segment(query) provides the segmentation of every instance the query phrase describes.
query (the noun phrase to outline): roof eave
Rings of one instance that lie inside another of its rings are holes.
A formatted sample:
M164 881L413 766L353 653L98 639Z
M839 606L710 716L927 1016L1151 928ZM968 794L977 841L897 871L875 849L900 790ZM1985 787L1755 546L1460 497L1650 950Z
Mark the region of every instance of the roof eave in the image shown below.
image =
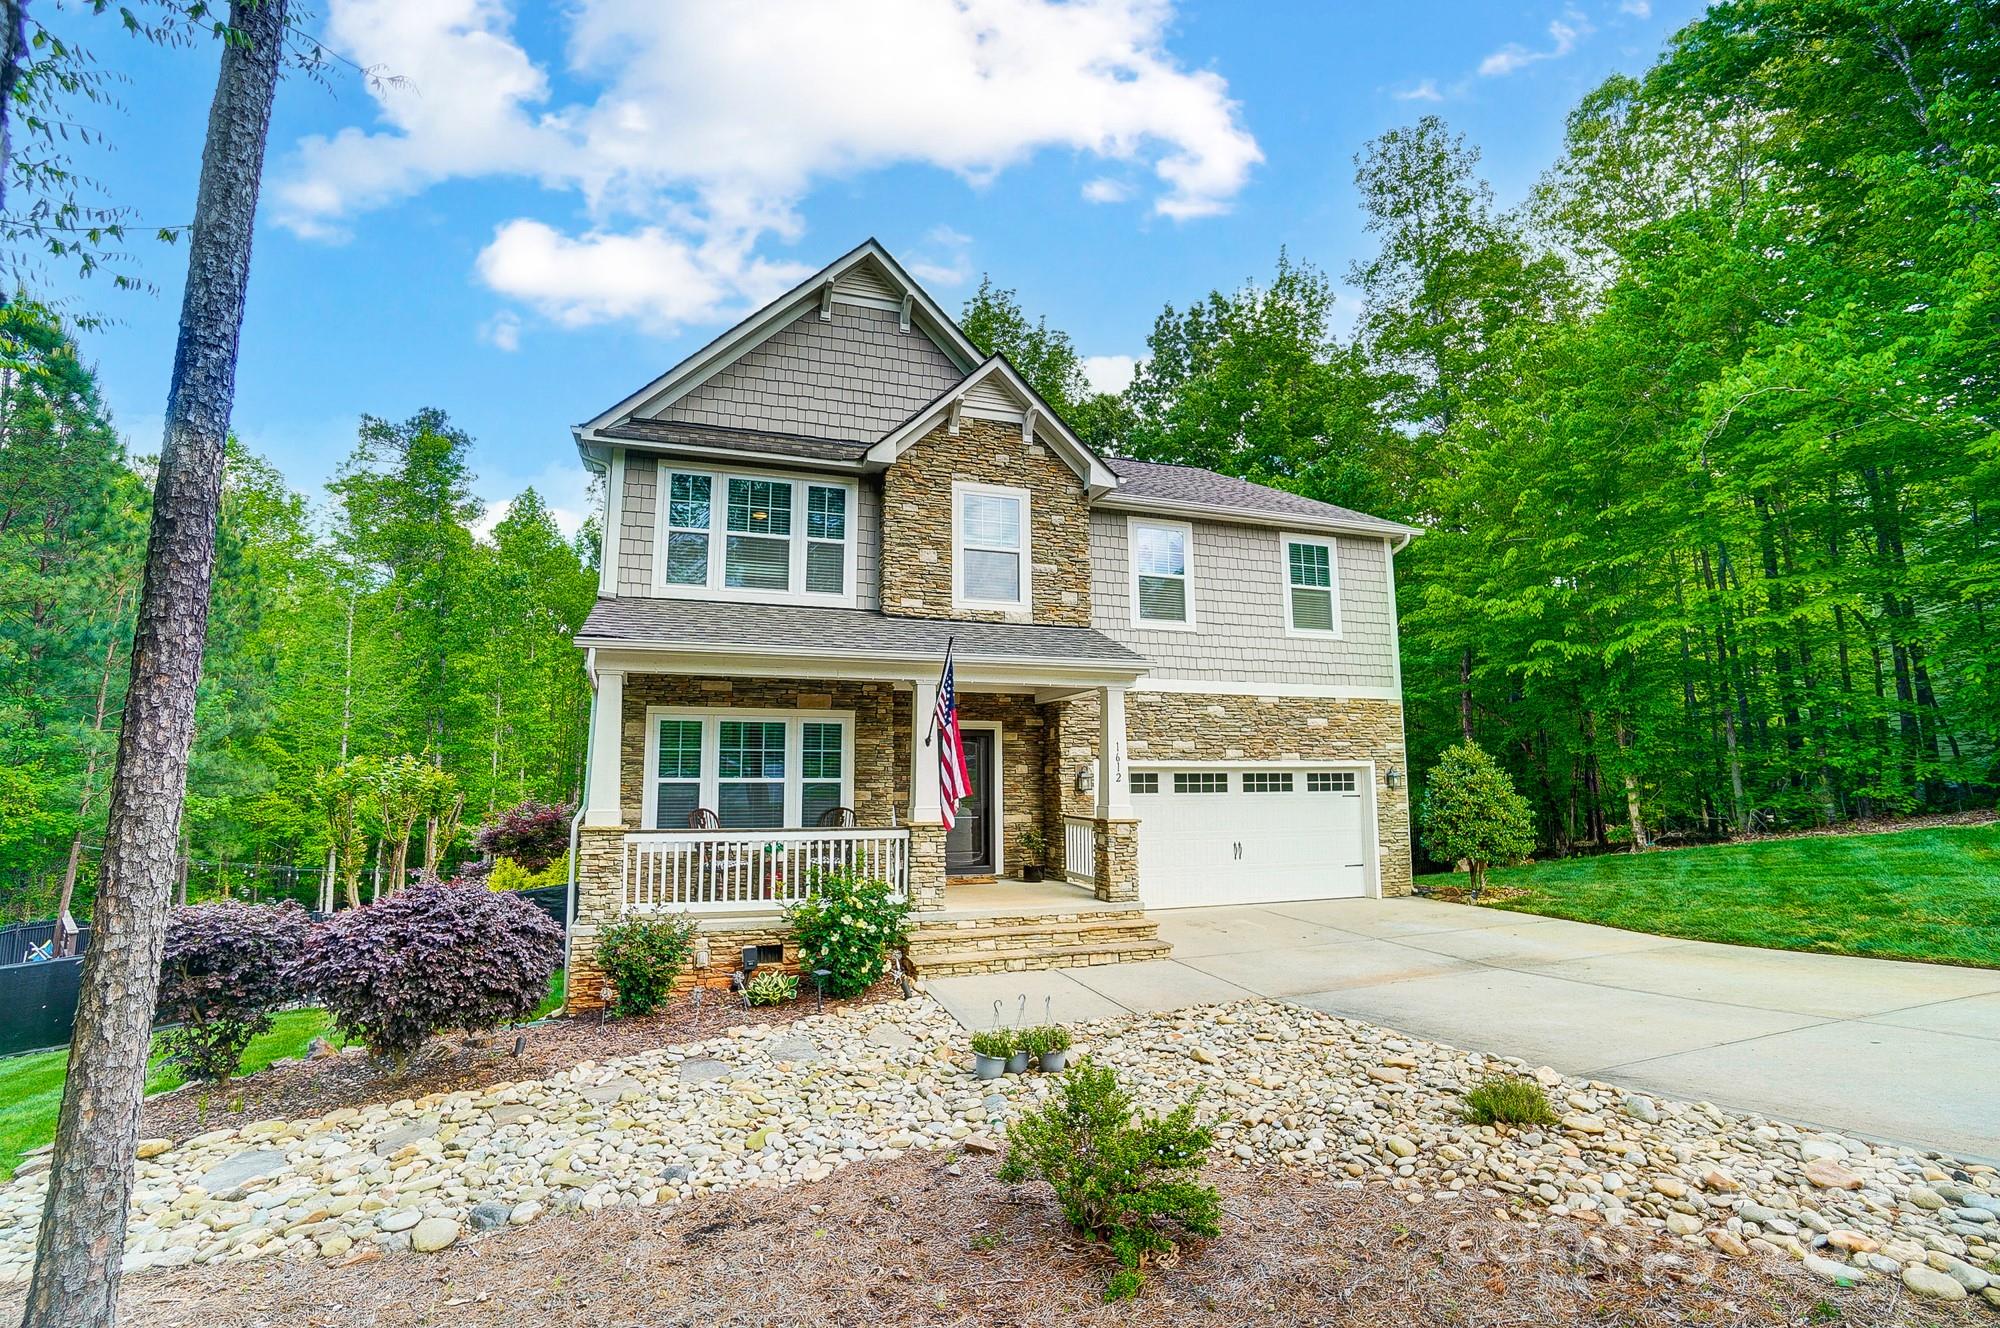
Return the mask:
M1085 483L1092 501L1117 489L1121 482L1105 461L1064 423L1060 416L1003 355L995 353L875 443L867 455L869 460L886 466L896 461L911 444L928 433L946 412L951 403L988 378L998 374L1030 403L1037 435L1042 437L1044 424L1050 439Z
M1244 524L1373 538L1399 540L1397 552L1421 531L1395 522L1359 522L1306 514L1212 504L1195 503L1137 495L1119 489L1094 505L1104 510L1163 514L1235 524Z
M941 657L934 651L890 649L841 650L818 646L782 646L710 642L700 644L602 635L578 635L572 643L581 649L643 651L692 658L717 657L732 661L762 658L780 659L794 663L818 660L842 664L936 665ZM993 654L960 648L954 650L954 662L990 670L1014 668L1060 671L1136 679L1149 671L1149 663L1136 655L1129 659Z

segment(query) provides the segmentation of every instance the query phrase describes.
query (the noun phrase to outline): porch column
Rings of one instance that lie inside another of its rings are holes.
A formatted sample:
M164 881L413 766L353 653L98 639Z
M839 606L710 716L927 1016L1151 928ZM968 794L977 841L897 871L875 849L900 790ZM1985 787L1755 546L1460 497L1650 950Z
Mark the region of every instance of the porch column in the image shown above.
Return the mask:
M617 827L622 825L621 799L623 682L624 673L612 670L597 670L597 685L591 712L591 745L589 769L587 773L585 825L589 827Z
M937 680L920 678L913 681L910 745L911 750L908 878L911 906L916 912L943 909L946 866L936 745L925 746L924 737L937 703Z
M1139 898L1137 867L1137 824L1132 807L1126 745L1125 688L1108 686L1099 689L1098 771L1095 813L1095 893L1100 900L1111 902L1133 902Z

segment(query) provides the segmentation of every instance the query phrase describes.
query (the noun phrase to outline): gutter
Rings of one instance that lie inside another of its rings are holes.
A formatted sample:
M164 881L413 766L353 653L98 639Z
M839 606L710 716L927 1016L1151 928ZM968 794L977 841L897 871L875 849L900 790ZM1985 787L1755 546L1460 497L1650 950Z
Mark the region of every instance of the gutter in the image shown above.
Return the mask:
M1278 529L1338 534L1371 539L1402 538L1398 551L1420 532L1413 528L1392 522L1358 523L1306 514L1155 499L1115 492L1092 504L1094 510L1160 514L1207 520L1222 524L1251 525Z
M565 1005L567 1005L571 938L576 918L578 855L581 825L589 803L589 782L596 729L595 714L598 701L598 681L595 665L595 648L586 654L586 677L591 688L592 698L587 718L586 747L582 782L577 807L570 824L567 881L564 955L565 973Z

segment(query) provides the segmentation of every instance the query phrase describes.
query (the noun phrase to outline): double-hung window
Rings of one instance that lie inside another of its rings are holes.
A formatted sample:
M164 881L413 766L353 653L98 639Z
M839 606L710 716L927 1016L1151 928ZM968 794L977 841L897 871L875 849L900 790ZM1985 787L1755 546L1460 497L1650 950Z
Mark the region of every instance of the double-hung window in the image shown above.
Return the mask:
M854 489L845 484L779 476L722 474L663 467L662 553L658 558L660 589L667 594L690 595L717 592L719 597L785 602L852 604L855 578Z
M1187 523L1133 519L1128 526L1132 572L1131 590L1135 623L1144 626L1184 628L1194 625L1194 610L1191 591L1193 530Z
M1331 538L1284 536L1287 628L1291 634L1319 636L1338 636L1340 631L1336 547Z
M723 829L814 828L824 813L853 802L852 719L846 712L655 708L649 712L646 825L662 830L685 829L697 808L714 811Z
M955 605L963 607L1026 611L1032 602L1029 526L1029 495L1027 490L961 482L953 485L954 526L953 579Z

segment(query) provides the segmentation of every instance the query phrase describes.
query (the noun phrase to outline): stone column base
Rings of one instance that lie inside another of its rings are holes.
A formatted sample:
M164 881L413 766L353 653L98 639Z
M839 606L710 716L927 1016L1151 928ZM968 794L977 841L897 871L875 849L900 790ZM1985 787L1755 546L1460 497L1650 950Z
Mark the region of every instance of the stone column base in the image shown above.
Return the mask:
M576 867L576 894L574 919L568 935L565 987L565 1014L600 1011L606 1004L605 978L596 961L597 940L602 928L616 921L623 912L622 864L624 827L585 827L579 831Z
M1095 895L1102 902L1136 902L1139 898L1137 855L1138 820L1126 818L1114 819L1098 818L1094 821L1096 846Z
M913 825L908 826L909 846L907 869L910 903L913 912L937 911L943 909L946 878L945 830L941 824Z

